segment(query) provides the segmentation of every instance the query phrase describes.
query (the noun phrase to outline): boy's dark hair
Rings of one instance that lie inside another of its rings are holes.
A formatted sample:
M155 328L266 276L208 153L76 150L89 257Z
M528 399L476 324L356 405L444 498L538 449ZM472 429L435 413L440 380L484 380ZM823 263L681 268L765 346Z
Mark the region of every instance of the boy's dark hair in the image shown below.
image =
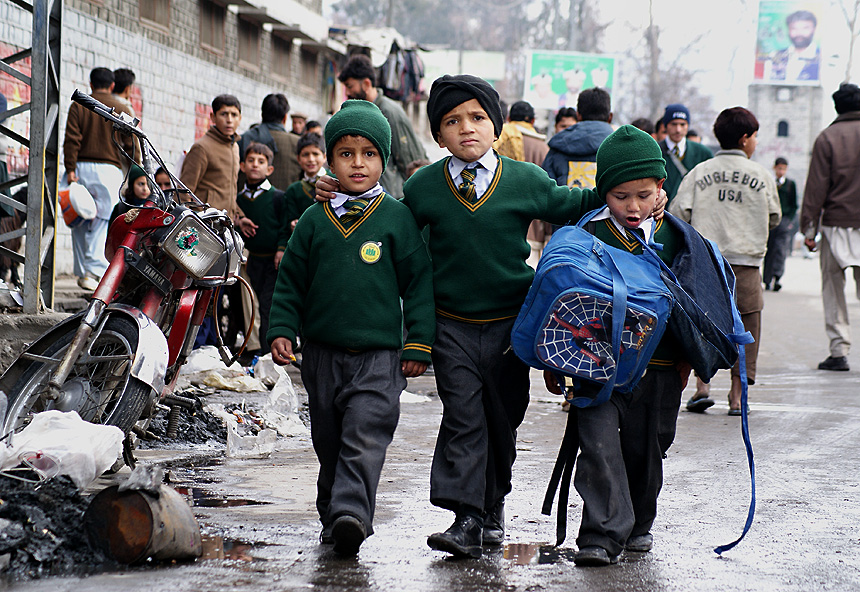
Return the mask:
M517 101L511 107L509 113L509 121L517 121L532 122L535 118L535 111L531 104L525 101Z
M723 110L716 119L713 129L722 149L738 149L740 144L740 139L746 135L750 136L759 129L759 123L753 114L748 110L742 107L736 107Z
M153 176L153 178L159 175L160 174L166 174L170 176L167 170L163 166L159 166L155 172Z
M689 129L686 135L687 138L690 138L696 136L700 136L700 134L694 129Z
M272 165L274 154L270 147L262 143L256 142L251 142L245 150L243 157L243 161L246 160L249 154L258 154L266 157L269 165Z
M311 146L315 146L324 154L326 154L326 146L323 137L315 133L309 133L301 136L298 141L296 151L297 155L301 154L302 150L306 147Z
M211 105L213 112L216 113L222 108L226 106L236 107L241 114L241 103L235 96L228 94L223 94L215 97L212 102Z
M807 21L812 22L815 27L817 27L817 19L813 13L809 11L805 10L798 10L788 15L786 19L786 24L789 25L797 21Z
M104 90L109 88L115 81L114 73L110 69L102 67L96 67L90 71L90 85L93 90Z
M306 131L309 128L318 127L322 128L322 126L320 122L315 120L308 120L310 121L306 121L305 127Z
M608 122L611 112L611 104L609 92L596 87L582 91L579 95L577 102L577 112L581 121L595 120Z
M860 111L860 87L851 83L842 83L839 88L832 96L836 112L840 115L852 111Z
M646 118L638 118L631 122L631 125L647 133L652 134L655 132L654 124L650 120Z
M273 93L266 96L263 100L261 107L261 118L263 123L279 123L283 122L285 117L289 111L290 107L286 96L281 93Z
M774 162L774 166L783 165L788 165L788 161L783 157L777 157Z
M116 94L121 94L130 86L135 83L136 76L132 70L125 68L120 68L113 71L115 85L113 91Z
M658 133L661 129L665 129L665 122L664 122L662 117L655 121L654 126L654 133Z
M555 117L555 123L558 124L562 118L568 117L577 118L577 112L575 108L571 107L561 107Z
M362 54L354 54L347 62L343 69L338 76L339 81L344 82L348 79L352 78L360 81L366 78L370 80L372 86L376 86L376 72L369 57Z

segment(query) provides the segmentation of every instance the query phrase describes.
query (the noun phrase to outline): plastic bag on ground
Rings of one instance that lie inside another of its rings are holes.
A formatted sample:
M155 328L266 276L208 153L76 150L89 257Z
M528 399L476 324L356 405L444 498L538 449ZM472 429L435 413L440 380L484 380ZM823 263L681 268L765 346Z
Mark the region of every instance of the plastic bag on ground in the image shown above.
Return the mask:
M294 436L307 434L308 430L298 415L299 403L298 396L289 376L284 370L273 388L263 409L260 414L266 425L273 428L282 436Z
M267 388L271 388L277 384L281 377L287 375L285 368L274 363L271 357L271 352L258 358L257 362L254 366L254 377L260 380Z
M253 392L266 391L267 389L260 380L247 375L235 376L225 376L219 371L209 371L203 375L201 382L205 385L213 387L220 390L228 390L238 392Z
M214 374L226 380L247 375L243 367L236 361L228 368L221 358L216 346L203 346L192 351L183 365L178 378L176 388L182 390L192 385L197 386L204 385L207 378ZM218 388L224 388L230 390L237 390L226 387L215 386ZM209 378L213 382L217 383L218 379Z
M268 458L273 452L277 437L277 431L270 429L264 429L256 435L251 434L241 435L235 423L228 423L227 427L228 429L226 453L227 457L240 458Z
M55 461L57 468L51 473L68 475L81 491L113 465L122 452L123 432L115 426L95 424L83 421L75 411L67 412L52 410L36 414L25 428L11 436L11 447L0 443L0 471L5 471L17 466L27 457L44 456L48 462Z

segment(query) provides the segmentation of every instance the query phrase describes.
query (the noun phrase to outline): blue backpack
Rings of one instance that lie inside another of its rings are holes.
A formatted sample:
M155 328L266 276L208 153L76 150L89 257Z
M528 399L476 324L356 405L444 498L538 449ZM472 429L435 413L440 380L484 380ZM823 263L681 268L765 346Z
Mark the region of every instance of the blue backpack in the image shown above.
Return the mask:
M673 296L661 278L661 262L653 250L646 248L638 255L607 245L583 228L602 208L586 214L575 226L563 227L554 233L541 258L531 287L512 330L512 347L517 356L529 366L554 373L563 389L566 377L572 380L573 392L566 395L574 406L583 407L600 405L609 399L613 390L630 392L642 376L666 328L674 303Z

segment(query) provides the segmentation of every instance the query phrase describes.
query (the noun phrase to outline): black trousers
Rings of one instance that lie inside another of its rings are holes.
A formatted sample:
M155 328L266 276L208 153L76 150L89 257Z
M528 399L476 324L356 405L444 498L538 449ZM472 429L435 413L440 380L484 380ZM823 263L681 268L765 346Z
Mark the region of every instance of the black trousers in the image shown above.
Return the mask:
M353 354L307 342L303 349L301 376L309 397L312 442L320 463L317 485L317 508L324 528L341 515L351 515L362 521L369 536L373 531L372 527L377 488L387 448L391 441L399 419L399 397L407 382L401 371L399 352L394 350L378 350Z
M277 269L274 264L274 256L262 257L249 256L246 265L246 269L251 285L255 292L259 303L260 323L259 340L264 353L270 351L270 345L266 337L269 324L269 318L273 295L277 278Z
M571 408L570 413L576 413L580 444L580 453L577 460L574 484L583 501L582 519L577 542L578 547L603 546L612 556L620 553L629 537L648 533L656 517L657 501L662 485L662 459L674 439L678 410L681 399L681 378L675 369L659 370L649 369L633 391L627 394L613 393L610 401L600 406L581 409Z
M430 501L434 505L457 512L464 506L487 510L511 491L512 466L516 457L516 430L523 420L529 401L529 368L518 359L510 348L510 334L514 319L474 325L437 316L437 333L432 355L437 387L443 406L443 414L432 463Z

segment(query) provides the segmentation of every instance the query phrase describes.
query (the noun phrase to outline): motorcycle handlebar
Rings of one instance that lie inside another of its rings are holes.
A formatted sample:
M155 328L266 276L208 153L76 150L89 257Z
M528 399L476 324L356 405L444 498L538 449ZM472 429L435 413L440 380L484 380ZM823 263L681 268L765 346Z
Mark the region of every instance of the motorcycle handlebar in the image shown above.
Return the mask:
M111 122L117 127L124 131L135 135L142 139L146 139L146 135L136 126L137 120L135 119L131 122L127 121L116 114L114 109L107 106L96 99L83 93L76 89L73 93L71 99L91 111Z

